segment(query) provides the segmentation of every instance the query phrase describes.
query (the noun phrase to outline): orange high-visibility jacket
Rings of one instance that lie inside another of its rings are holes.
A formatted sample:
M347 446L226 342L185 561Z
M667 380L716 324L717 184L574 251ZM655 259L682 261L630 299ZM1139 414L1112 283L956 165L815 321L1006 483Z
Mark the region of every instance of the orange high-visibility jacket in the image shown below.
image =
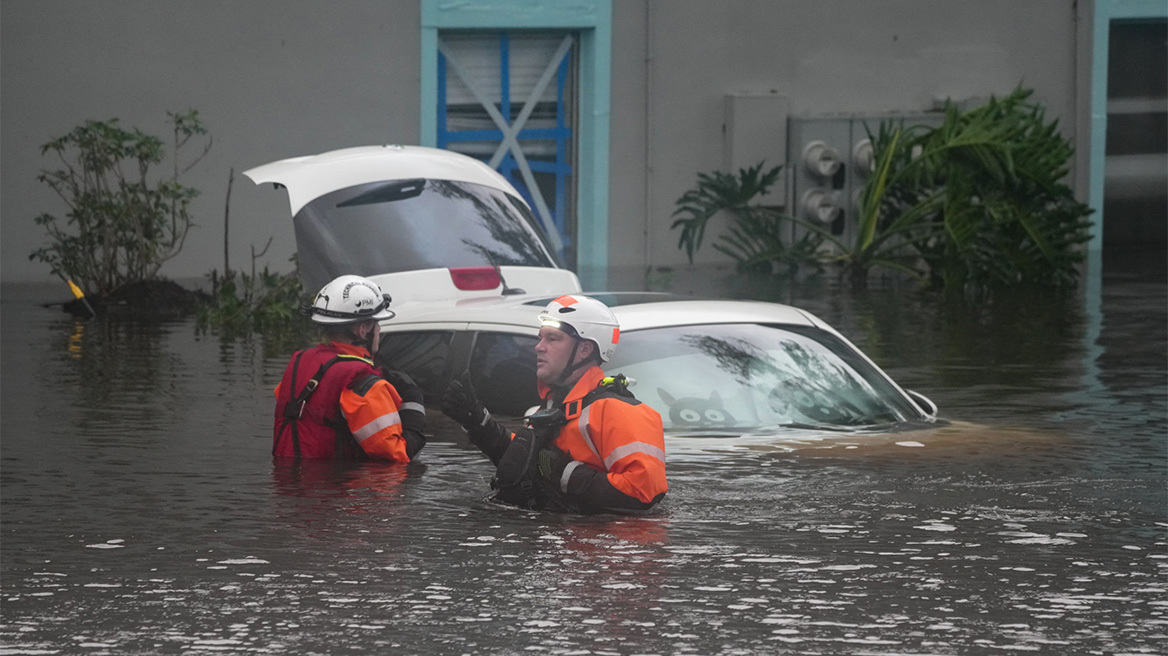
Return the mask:
M629 398L602 397L585 406L581 401L598 386L606 375L598 366L592 366L577 382L562 401L568 423L561 428L554 444L574 459L564 470L559 483L560 490L570 497L574 496L573 474L580 466L587 466L605 473L608 480L617 490L646 504L655 504L667 491L663 427L660 415L649 406ZM541 385L540 394L546 399L550 389Z
M330 342L295 353L275 391L277 401L275 411L273 455L306 458L325 458L366 455L373 458L403 462L409 461L400 411L406 410L396 389L382 378L363 347L337 342ZM326 369L301 409L298 398L326 363Z

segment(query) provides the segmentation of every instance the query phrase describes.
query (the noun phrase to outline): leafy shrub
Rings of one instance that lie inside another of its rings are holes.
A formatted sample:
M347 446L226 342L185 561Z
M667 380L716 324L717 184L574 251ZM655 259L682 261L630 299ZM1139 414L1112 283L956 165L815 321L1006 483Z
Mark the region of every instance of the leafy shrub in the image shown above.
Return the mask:
M721 172L699 173L697 185L683 194L677 201L678 208L673 215L677 217L670 229L682 228L678 248L684 248L691 263L693 255L702 243L706 226L711 219L721 213L729 214L733 220L726 234L720 235L713 248L735 259L742 272L771 272L795 269L799 264L814 262L822 239L817 233L807 233L791 244L790 217L773 207L750 202L765 194L778 178L782 166L763 172L764 162L739 171L737 176Z
M849 243L833 235L818 224L799 220L801 226L819 234L834 247L824 261L840 265L851 278L854 286L865 286L870 268L881 267L905 272L917 277L926 275L920 269L920 258L913 241L934 235L934 228L922 219L935 208L933 201L907 202L897 196L898 183L906 174L910 174L913 161L911 146L907 146L923 126L906 127L889 122L881 123L877 133L868 135L873 148L874 169L866 181L861 194L861 204L853 240Z
M260 335L280 351L301 346L314 335L311 324L298 312L306 300L298 270L286 274L272 273L265 266L262 271L249 274L230 270L221 275L217 270L211 272L212 293L196 312L196 324L199 331L214 332L227 339Z
M173 126L173 172L154 181L150 170L165 158L162 139L136 130L123 129L116 118L105 121L87 121L67 134L42 145L42 154L54 153L64 168L42 171L37 180L48 184L69 207L63 218L47 213L37 216L36 223L45 227L51 243L33 252L29 257L49 264L53 273L77 282L84 291L104 296L128 284L154 278L162 264L180 252L192 223L188 207L199 191L181 184L178 178L206 155L212 143L195 110L183 114L167 113ZM205 137L203 151L189 163L180 163L180 150L196 137Z
M1076 282L1083 244L1090 239L1090 208L1075 199L1065 180L1074 149L1058 131L1057 121L1046 122L1043 109L1029 100L1033 92L1020 88L1005 98L963 112L949 102L940 127L904 126L888 120L871 137L875 167L865 184L854 238L849 244L817 224L781 213L775 208L752 204L777 178L779 167L762 174L762 164L740 171L737 177L718 172L698 175L698 185L679 198L672 228L683 228L678 246L685 249L691 262L709 220L723 210L734 216L734 225L713 247L737 260L740 270L768 270L773 264L826 263L838 264L857 286L865 285L870 268L883 267L910 273L949 291L982 294L998 289L1034 285L1067 287ZM801 227L802 238L792 243L783 238L797 233L786 224Z
M925 219L933 229L930 234L918 235L913 242L929 270L931 282L946 289L982 292L997 288L1028 285L1068 286L1076 282L1084 251L1079 247L1090 239L1089 207L1077 201L1065 180L1074 150L1058 130L1057 121L1046 122L1042 107L1030 101L1031 91L1019 88L1009 95L964 112L949 103L941 126L907 142L907 147L921 153L907 168L897 194L903 207L929 206Z

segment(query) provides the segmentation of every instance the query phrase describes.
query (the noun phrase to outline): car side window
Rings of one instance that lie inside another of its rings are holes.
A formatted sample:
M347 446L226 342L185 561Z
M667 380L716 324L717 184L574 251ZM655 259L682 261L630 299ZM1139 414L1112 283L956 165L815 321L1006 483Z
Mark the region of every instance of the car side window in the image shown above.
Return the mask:
M375 363L384 370L396 370L404 372L412 378L422 390L428 405L433 400L440 399L443 392L443 374L450 349L450 344L454 333L450 331L418 331L414 332L389 332L381 334L379 350L375 357Z
M472 382L479 398L492 413L503 415L522 416L526 410L540 403L536 387L535 360L534 348L537 340L534 336L484 332L478 334L472 351L469 368Z

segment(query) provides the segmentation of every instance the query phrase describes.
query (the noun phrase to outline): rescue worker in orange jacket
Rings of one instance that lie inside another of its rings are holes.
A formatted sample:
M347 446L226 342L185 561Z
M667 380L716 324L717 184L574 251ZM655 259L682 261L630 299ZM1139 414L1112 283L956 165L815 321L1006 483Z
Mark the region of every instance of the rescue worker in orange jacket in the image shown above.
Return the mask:
M408 462L425 446L425 413L421 389L403 372L382 372L373 365L370 353L377 353L380 337L380 321L395 316L388 308L391 299L376 283L357 275L340 276L323 287L306 311L325 331L328 342L294 353L276 390L273 455L280 457L311 458L372 459Z
M484 452L497 467L493 485L498 500L530 508L546 508L582 512L623 512L648 510L660 502L667 492L663 427L658 412L634 399L623 376L607 377L599 365L612 357L619 338L619 327L614 315L603 303L583 295L566 295L553 300L540 315L541 328L535 349L538 386L543 408L528 417L523 428L510 432L503 428L477 399L468 378L450 382L442 400L442 411L466 428L469 440Z

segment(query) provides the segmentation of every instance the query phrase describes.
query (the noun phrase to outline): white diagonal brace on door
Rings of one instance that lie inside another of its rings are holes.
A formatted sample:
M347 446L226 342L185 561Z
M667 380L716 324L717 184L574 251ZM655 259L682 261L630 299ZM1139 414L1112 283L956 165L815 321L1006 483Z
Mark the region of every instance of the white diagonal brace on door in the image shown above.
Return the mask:
M534 86L520 113L509 129L504 129L504 137L488 164L494 169L509 148L518 158L521 153L517 142L517 136L534 110L539 99L550 82L561 62L571 48L573 38L569 35L564 38L553 55L549 63Z
M534 179L527 161L521 150L517 146L512 150L525 183L536 205L536 214L554 248L558 252L562 250L563 244L550 212ZM510 138L514 142L514 136L510 134L511 128L493 103L476 85L474 80L466 74L459 62L451 54L440 39L438 45L439 52L446 58L447 63L464 83L492 120L504 135L504 143ZM498 163L494 162L492 168Z

